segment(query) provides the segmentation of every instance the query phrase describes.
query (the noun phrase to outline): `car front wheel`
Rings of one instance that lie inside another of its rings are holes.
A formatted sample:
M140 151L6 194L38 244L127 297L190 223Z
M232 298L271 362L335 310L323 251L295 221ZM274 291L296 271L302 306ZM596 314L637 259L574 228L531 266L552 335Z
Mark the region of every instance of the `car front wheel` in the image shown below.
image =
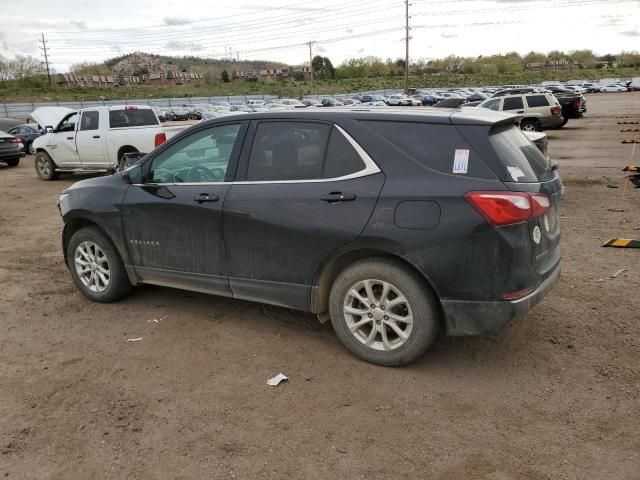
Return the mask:
M335 332L346 347L357 356L372 363L388 366L398 366L408 364L423 355L431 345L436 337L441 316L437 301L433 293L417 273L399 262L385 258L373 258L356 262L339 274L332 287L330 295L330 315Z
M118 300L127 294L132 289L121 259L115 248L102 231L95 227L84 227L75 232L72 236L67 247L67 254L68 266L75 284L84 295L93 301L107 303Z
M535 119L524 119L523 121L522 119L520 126L523 131L531 132L540 131L542 130L539 122Z
M44 151L41 151L36 154L35 159L35 168L38 175L40 179L47 181L54 180L58 178L58 174L55 170L56 166L50 156Z

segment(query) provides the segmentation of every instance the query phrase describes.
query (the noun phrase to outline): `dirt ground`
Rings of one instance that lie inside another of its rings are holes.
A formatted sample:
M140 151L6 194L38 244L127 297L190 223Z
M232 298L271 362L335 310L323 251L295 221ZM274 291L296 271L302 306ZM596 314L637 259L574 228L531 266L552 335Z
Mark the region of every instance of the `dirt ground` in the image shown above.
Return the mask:
M143 287L119 304L92 304L76 290L63 263L60 245L61 220L56 207L56 196L79 176L48 183L37 180L30 156L17 167L0 169L0 479L211 479L215 478L396 479L639 479L640 473L640 250L600 248L611 237L640 238L640 190L627 187L620 168L630 162L632 145L622 145L621 121L640 121L640 93L588 95L588 116L549 134L551 156L559 161L567 192L561 207L563 235L563 277L541 305L493 338L440 338L425 357L407 368L383 368L357 360L342 347L329 326L320 325L312 315L269 306L163 288ZM266 380L281 371L291 380L277 387L266 386ZM636 146L635 163L640 165L640 145ZM634 119L620 119L616 116L636 114Z

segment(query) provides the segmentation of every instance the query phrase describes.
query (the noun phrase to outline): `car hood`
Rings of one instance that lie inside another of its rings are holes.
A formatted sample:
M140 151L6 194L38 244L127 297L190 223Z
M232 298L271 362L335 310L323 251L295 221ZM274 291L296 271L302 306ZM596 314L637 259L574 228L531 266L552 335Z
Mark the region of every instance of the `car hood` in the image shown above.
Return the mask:
M56 127L63 118L66 115L73 112L74 110L64 107L40 107L33 111L30 116L43 128L47 126Z

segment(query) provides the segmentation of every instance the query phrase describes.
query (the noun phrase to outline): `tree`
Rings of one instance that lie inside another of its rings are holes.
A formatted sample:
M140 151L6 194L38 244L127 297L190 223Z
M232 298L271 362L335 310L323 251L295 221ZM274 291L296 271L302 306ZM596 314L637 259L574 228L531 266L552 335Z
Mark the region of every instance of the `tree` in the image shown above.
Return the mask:
M317 55L313 57L311 64L313 69L315 77L321 79L331 79L335 78L335 69L332 64L331 60L327 57Z
M229 75L227 71L225 70L223 70L221 74L222 81L225 83L229 83L230 81Z
M13 74L14 67L13 62L0 56L0 85L5 86L8 81L14 78L14 72Z
M365 58L353 58L348 60L340 66L336 71L336 75L340 78L359 78L366 77L369 71L369 66Z
M579 64L580 68L592 68L596 66L597 61L594 53L590 50L584 49L586 50L579 50L570 52L570 56L571 60Z

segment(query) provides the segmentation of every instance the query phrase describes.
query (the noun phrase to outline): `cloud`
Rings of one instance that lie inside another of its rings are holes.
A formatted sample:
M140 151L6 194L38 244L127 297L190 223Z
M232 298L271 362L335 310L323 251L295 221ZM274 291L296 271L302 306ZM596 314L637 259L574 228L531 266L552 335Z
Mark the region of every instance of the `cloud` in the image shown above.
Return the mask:
M320 46L319 45L316 49L317 52L320 53L326 53L326 49L324 47Z
M356 51L358 52L356 53L361 54L365 52L365 49L363 48L361 48Z
M187 18L183 17L164 17L163 22L167 25L182 25L186 24L191 23L191 20Z
M82 21L75 20L71 20L69 23L73 26L80 30L85 30L87 29L87 25L86 22Z
M629 37L636 37L640 36L640 30L636 30L630 30L618 32L622 35Z
M346 28L346 33L351 34L354 32L353 28L348 28L347 30Z
M165 44L165 48L173 50L186 50L194 52L204 50L204 46L193 42L188 42L170 41Z
M441 37L448 39L453 38L457 38L458 36L458 34L452 33L443 33L442 32Z

